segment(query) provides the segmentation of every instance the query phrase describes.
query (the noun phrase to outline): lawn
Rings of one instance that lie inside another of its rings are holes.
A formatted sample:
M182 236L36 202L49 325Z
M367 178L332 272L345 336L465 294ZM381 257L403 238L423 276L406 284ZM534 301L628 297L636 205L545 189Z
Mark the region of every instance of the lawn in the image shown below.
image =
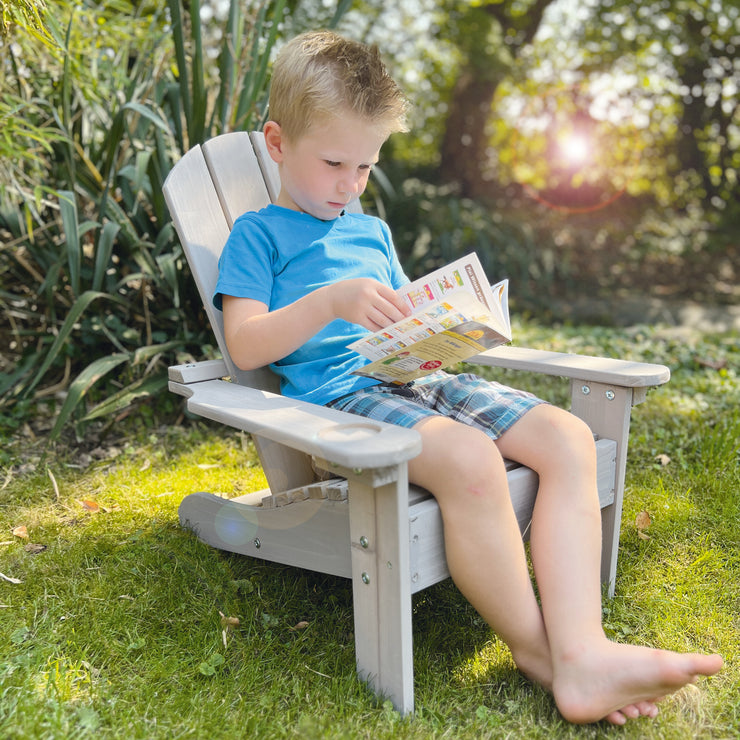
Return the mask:
M201 544L177 524L177 504L189 491L206 490L232 495L265 486L249 439L191 419L166 427L130 418L122 436L103 438L93 450L59 449L42 458L39 444L22 431L4 450L5 469L0 470L0 652L0 736L4 738L574 738L728 738L740 736L740 402L740 339L737 334L702 336L667 328L548 328L522 322L514 328L521 344L661 362L672 367L673 379L634 410L616 598L604 602L604 623L612 638L673 649L722 652L727 663L721 673L663 702L658 720L638 720L621 729L602 725L571 727L560 718L548 694L516 673L509 653L448 581L414 596L416 715L404 718L369 693L355 677L351 589L349 581L214 551ZM498 373L559 402L565 398L565 383Z

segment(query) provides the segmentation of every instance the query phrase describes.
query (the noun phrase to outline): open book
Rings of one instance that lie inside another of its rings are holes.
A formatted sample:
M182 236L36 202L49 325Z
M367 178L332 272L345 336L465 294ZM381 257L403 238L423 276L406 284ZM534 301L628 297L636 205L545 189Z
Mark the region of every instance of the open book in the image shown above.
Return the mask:
M347 346L372 361L353 373L387 382L404 384L466 359L483 351L511 341L511 329L508 308L508 279L490 286L476 253L472 253L401 287L397 292L412 309L412 315L380 331L368 335Z

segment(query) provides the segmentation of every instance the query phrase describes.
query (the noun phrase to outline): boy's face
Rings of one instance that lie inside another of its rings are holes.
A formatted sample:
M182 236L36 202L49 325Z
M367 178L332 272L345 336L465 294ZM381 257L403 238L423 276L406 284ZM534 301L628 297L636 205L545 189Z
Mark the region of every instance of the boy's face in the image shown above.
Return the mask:
M338 217L349 202L357 198L364 192L372 165L378 161L380 148L387 137L381 127L350 114L317 123L294 141L289 141L280 135L279 126L273 122L266 125L265 132L267 138L278 144L270 148L271 154L280 166L281 189L276 205L307 213L321 220L330 220Z

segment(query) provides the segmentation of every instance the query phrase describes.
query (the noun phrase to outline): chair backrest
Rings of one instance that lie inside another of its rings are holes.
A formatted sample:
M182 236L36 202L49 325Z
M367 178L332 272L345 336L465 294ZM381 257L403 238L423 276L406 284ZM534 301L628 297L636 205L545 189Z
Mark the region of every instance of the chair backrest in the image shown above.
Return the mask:
M233 382L272 392L279 392L279 381L267 367L245 372L237 368L229 356L224 337L222 313L213 307L212 298L218 276L218 259L236 218L246 211L259 210L277 199L280 189L278 168L267 152L262 132L235 132L221 135L189 150L173 168L163 186L165 198L221 353ZM309 460L301 453L253 436L269 484L273 492L283 491L309 482L314 474ZM359 203L355 203L352 210L360 210Z
M218 260L235 218L246 210L256 210L269 204L271 199L248 133L237 132L214 139L202 146L197 145L188 151L170 172L163 186L166 201L218 345L233 381L267 390L277 391L277 382L272 373L264 369L250 372L240 371L230 358L225 342L223 328L223 315L212 305L212 298L218 276Z
M246 211L259 210L277 199L280 189L278 166L269 155L261 132L234 132L215 137L201 146L197 145L187 152L168 175L163 187L165 198L219 347L233 381L278 393L279 385L273 373L266 368L247 372L239 370L231 360L224 339L222 313L212 306L212 297L218 276L218 259L235 220ZM351 203L351 210L360 211L359 201Z

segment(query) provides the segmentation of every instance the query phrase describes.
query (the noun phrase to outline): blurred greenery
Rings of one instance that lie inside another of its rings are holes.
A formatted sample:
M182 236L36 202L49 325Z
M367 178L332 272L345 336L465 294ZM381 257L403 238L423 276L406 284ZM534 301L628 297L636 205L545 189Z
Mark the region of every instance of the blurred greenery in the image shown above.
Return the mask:
M389 142L365 206L390 220L405 267L413 277L466 251L477 250L492 278L511 277L514 310L551 316L576 296L619 298L631 292L728 304L738 301L740 245L737 235L740 129L738 108L740 12L733 3L675 2L524 0L506 4L491 0L406 0L392 5L375 0L262 0L221 2L168 0L48 0L44 3L13 0L2 4L0 83L0 277L0 423L12 433L32 414L43 417L53 439L71 426L80 438L95 424L109 424L156 399L170 363L213 355L212 338L162 198L161 186L172 165L191 146L226 130L258 128L264 118L271 59L281 41L308 27L335 26L348 35L377 43L414 104L414 131ZM609 155L577 169L550 156L563 139L547 130L557 123L573 135L578 120Z
M18 26L27 32L43 37L45 36L44 23L42 19L42 15L46 8L43 0L5 0L0 7L0 36L4 37L8 35L12 26Z
M55 439L69 421L76 421L78 434L84 433L84 424L99 416L111 419L141 398L150 398L166 385L166 367L173 359L209 354L211 337L202 312L192 310L197 298L162 196L162 183L173 164L188 148L226 130L257 127L265 109L268 58L286 7L285 0L263 3L255 13L245 14L236 0L219 26L225 40L214 64L204 64L207 39L198 2L131 3L126 0L82 4L53 0L44 19L54 43L40 45L34 36L18 33L7 47L10 62L4 66L1 118L15 123L15 129L3 138L3 186L0 225L6 238L0 258L2 281L0 300L10 321L8 344L18 359L0 381L6 423L17 424L32 401L66 392L50 436ZM95 394L95 385L104 378L109 381Z

